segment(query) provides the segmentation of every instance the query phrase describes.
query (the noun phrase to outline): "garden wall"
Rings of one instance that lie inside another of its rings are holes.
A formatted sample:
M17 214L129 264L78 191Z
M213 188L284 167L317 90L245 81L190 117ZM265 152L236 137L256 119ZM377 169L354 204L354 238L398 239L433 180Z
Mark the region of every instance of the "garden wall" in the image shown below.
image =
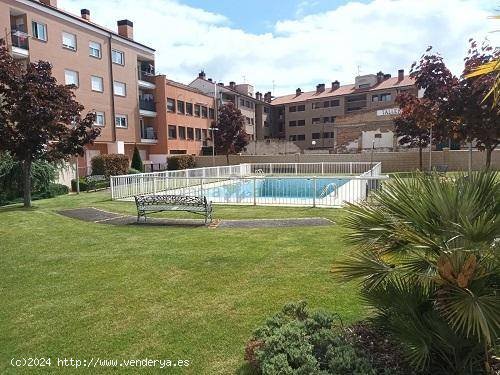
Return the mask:
M229 158L229 164L252 163L294 163L298 162L302 163L323 162L371 162L371 153L367 152L366 153L350 154L317 154L273 155L231 155ZM382 172L386 173L393 172L400 172L413 171L419 168L419 159L418 152L410 151L405 152L377 152L373 153L373 162L382 162ZM469 150L444 150L444 151L432 151L432 162L433 166L440 165L448 165L448 171L465 171L468 169L469 157ZM486 153L475 150L472 153L472 166L475 171L485 166ZM213 160L211 156L197 156L196 161L196 167L208 167L213 165ZM492 162L491 164L493 169L500 170L500 150L495 150L492 154ZM215 165L227 165L226 156L220 155L215 157ZM429 161L429 152L424 150L423 157L423 162L424 170L428 169Z

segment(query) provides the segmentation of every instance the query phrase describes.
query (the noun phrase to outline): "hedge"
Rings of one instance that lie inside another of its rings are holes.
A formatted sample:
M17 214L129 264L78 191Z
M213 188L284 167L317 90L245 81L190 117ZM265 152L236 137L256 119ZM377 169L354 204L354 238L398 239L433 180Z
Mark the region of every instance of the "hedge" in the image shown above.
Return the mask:
M123 175L128 173L129 165L129 160L127 156L120 154L106 154L93 157L91 161L92 175L104 175L108 177L118 175Z
M80 192L84 192L90 189L89 188L89 187L84 176L79 179L80 181ZM96 181L95 184L95 189L103 189L109 187L109 181ZM76 179L72 179L71 182L71 190L76 193L77 189Z
M176 156L170 157L167 160L167 169L169 170L173 170L190 169L195 167L195 160L193 156L191 155L184 155L180 156Z

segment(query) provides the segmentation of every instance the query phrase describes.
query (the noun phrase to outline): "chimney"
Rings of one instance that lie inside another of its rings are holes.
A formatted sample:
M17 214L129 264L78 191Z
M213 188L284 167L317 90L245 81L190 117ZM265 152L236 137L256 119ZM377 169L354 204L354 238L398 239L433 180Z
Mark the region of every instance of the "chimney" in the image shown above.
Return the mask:
M384 74L384 80L386 80L390 78L391 78L391 74Z
M41 2L42 4L56 8L57 8L57 0L40 0L40 4Z
M325 84L323 83L319 84L316 87L316 91L317 93L321 93L321 92L325 91Z
M261 93L257 91L255 94L255 98L260 101L262 101L262 95Z
M298 88L296 90L296 96L302 95L301 94L301 90L302 89Z
M222 82L217 83L218 86L224 87L224 83Z
M123 37L133 40L133 24L131 21L124 19L126 20L121 20L117 21L118 29L118 34Z
M384 79L384 73L381 71L379 71L376 76L377 76L377 83L381 83Z
M404 69L399 69L398 72L398 81L402 81L404 78Z
M234 90L236 86L236 83L234 81L230 81L229 84L230 88Z
M340 86L340 84L338 80L336 80L332 82L332 91L333 91L339 88Z
M213 82L212 78L208 78L209 83L210 82Z
M87 9L81 9L81 15L82 19L87 20L85 21L90 21L90 11Z
M271 103L272 99L272 95L270 91L269 91L265 93L264 97L264 101L268 103Z
M206 75L204 71L205 70L201 70L199 74L198 73L198 77L204 79L206 78Z

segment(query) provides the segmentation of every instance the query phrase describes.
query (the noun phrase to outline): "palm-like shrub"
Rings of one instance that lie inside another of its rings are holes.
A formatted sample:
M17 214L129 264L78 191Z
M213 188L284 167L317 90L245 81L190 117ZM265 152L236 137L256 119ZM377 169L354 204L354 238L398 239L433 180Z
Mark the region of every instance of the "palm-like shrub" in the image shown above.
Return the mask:
M349 214L344 224L349 230L347 241L355 245L354 251L333 269L343 280L361 280L362 297L375 309L375 320L401 343L411 364L422 372L465 374L490 372L490 352L497 343L500 323L499 272L498 240L500 236L500 185L498 172L476 172L467 176L461 175L451 180L434 175L416 174L404 179L394 178L368 202L347 206Z

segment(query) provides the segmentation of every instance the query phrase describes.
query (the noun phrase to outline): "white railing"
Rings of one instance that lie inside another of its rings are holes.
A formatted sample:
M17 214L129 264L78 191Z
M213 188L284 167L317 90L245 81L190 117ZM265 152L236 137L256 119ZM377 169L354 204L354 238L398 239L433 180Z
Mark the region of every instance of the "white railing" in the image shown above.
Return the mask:
M205 196L214 203L237 204L339 207L346 202L354 203L366 199L370 192L380 188L381 182L388 177L381 175L381 163L342 163L293 163L287 164L273 163L243 165L193 169L120 176L111 177L111 190L113 199L122 199L145 194L169 194L195 196ZM352 174L341 174L342 170L349 170Z

